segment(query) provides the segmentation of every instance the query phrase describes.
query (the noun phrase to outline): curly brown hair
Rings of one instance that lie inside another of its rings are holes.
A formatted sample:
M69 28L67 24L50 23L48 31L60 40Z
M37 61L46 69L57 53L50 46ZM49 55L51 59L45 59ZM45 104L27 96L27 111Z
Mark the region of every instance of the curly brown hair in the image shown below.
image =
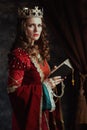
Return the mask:
M12 47L11 51L12 50L15 48L20 47L27 51L29 54L32 49L32 47L31 42L30 44L26 36L25 30L25 26L26 18L20 18L22 19L18 18L17 28L17 32L16 36L15 41L12 46ZM47 39L46 24L45 26L44 19L42 19L42 32L40 37L37 41L36 40L34 45L33 48L34 48L35 45L38 45L40 53L43 59L45 59L49 60L50 59L49 46L49 41Z

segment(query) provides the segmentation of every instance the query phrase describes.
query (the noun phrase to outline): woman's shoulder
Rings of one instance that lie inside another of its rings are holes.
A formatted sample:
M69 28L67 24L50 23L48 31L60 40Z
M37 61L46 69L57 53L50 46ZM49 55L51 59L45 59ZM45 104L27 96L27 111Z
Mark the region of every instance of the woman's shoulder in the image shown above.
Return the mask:
M21 48L16 48L10 52L9 55L9 62L12 61L10 62L14 61L15 63L18 62L18 63L21 62L19 63L29 64L30 66L30 58L28 54L29 53L25 53L27 52Z
M24 49L20 48L14 48L16 49L12 50L11 54L17 56L17 57L26 56L26 57L29 56L27 52L26 54L26 51Z
M14 56L21 59L26 58L24 59L29 58L30 59L29 55L24 49L20 48L16 48L12 50L9 54L10 56Z

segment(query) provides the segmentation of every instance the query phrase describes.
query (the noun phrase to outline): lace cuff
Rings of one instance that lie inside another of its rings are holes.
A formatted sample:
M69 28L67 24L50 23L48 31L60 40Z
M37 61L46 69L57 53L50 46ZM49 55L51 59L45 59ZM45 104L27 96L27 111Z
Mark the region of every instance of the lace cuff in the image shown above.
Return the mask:
M50 103L50 112L54 111L56 107L55 102L53 98L53 91L49 83L50 82L44 81L43 84L43 103L45 106L44 105L45 109L49 109L45 107L48 106Z

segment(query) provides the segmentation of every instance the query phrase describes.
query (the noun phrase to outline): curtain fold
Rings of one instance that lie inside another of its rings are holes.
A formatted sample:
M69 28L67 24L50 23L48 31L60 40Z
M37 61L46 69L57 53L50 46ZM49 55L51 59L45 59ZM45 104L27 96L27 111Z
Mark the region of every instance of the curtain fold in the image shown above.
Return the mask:
M84 23L87 22L86 20L84 19L87 19L87 14L86 12L84 17L84 14L80 14L84 12L84 8L87 7L87 2L82 0L51 0L50 2L48 1L42 0L42 3L47 10L50 10L46 13L48 13L49 23L50 21L53 25L55 29L58 34L61 38L62 43L61 43L64 47L68 56L71 60L76 70L78 71L79 75L80 76L76 79L78 80L79 77L80 80L80 88L78 98L78 104L76 118L76 123L79 124L87 124L87 87L87 42L86 44L87 40L86 36L87 34L87 23L85 25ZM85 32L84 30L84 26L86 26ZM85 22L83 21L85 20Z

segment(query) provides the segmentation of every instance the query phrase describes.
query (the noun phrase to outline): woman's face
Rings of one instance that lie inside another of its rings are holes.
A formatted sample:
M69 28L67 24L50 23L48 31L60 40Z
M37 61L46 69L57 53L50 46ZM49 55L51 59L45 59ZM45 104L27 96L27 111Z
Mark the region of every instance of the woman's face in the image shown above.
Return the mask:
M28 18L26 21L26 37L27 35L28 39L32 40L30 41L33 42L39 39L40 36L42 31L42 19L38 17L30 17L32 18Z

